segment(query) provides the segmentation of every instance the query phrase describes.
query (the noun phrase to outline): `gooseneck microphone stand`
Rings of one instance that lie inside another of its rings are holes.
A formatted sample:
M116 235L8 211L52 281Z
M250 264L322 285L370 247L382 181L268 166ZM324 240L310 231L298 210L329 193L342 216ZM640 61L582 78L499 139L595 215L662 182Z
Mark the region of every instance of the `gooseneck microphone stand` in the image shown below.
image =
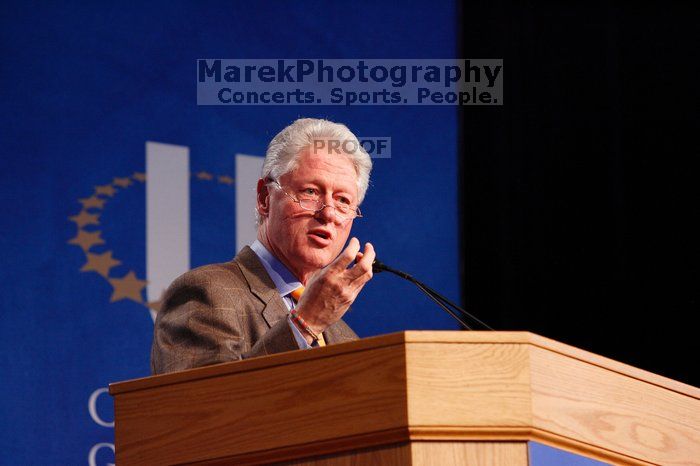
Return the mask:
M462 325L465 329L474 330L466 320L471 319L472 324L476 323L488 330L494 330L490 326L471 314L442 295L427 285L423 283L406 273L391 267L375 259L372 265L373 273L388 272L398 276L414 284L433 301Z

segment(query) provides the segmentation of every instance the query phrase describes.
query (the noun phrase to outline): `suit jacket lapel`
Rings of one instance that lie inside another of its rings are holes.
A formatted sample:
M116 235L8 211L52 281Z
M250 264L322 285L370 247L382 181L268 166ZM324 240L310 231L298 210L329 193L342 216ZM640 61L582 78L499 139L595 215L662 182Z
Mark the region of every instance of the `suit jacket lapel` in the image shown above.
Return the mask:
M261 313L270 328L282 319L286 319L288 311L273 282L255 252L250 247L245 246L234 259L238 264L242 273L248 284L251 292L260 300L263 306ZM335 344L358 339L358 337L344 321L340 320L329 327L323 334L327 344Z
M271 328L274 325L280 320L286 318L288 311L273 282L264 267L255 253L250 247L245 246L239 253L234 260L238 263L242 273L247 282L251 292L262 302L263 306L261 312L264 319Z

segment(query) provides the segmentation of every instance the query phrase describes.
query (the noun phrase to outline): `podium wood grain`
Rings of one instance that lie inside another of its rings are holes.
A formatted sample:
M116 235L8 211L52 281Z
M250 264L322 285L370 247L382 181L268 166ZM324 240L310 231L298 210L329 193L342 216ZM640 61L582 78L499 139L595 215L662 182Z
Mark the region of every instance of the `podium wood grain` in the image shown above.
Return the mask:
M338 345L282 354L114 384L109 388L115 399L117 465L199 464L213 465L285 462L289 464L440 464L511 465L527 464L526 441L533 440L615 464L700 465L700 390L527 332L405 332Z
M394 446L382 447L367 449L355 452L335 454L311 459L291 461L282 464L297 466L371 466L404 465L439 466L450 465L487 466L499 465L516 466L528 466L527 444L523 442L413 442Z

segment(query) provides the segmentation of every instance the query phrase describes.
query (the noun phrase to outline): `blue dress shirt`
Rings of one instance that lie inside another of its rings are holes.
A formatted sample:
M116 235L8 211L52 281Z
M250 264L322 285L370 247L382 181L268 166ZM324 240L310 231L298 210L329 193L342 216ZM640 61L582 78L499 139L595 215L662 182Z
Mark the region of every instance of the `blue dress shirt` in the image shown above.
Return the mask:
M296 277L287 269L285 265L276 258L261 242L256 239L250 246L257 255L274 284L288 310L292 309L294 304L290 294L294 290L303 285ZM293 323L289 314L287 320L300 349L307 349L311 348L299 329Z

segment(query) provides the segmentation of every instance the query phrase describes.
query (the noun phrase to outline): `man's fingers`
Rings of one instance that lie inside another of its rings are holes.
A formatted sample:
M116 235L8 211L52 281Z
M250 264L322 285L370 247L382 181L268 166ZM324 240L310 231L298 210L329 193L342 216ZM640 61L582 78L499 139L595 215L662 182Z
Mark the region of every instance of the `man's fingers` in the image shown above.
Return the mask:
M358 238L352 237L348 245L345 250L334 260L331 267L339 271L345 270L355 258L360 250L360 244Z
M358 264L360 264L364 270L371 272L372 270L372 265L376 257L376 253L372 244L368 242L365 244L365 248Z
M366 243L364 251L361 254L362 256L348 272L352 281L364 276L365 280L366 281L372 278L372 265L376 256L372 243Z

